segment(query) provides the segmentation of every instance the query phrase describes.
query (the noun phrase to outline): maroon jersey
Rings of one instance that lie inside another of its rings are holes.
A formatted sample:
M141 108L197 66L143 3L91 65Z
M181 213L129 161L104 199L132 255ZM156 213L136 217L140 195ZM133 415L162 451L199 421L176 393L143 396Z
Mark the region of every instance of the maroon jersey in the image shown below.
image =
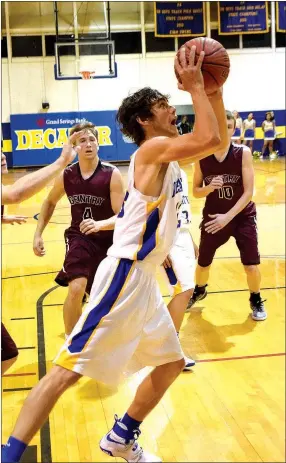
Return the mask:
M67 230L68 233L75 233L83 236L79 229L79 226L83 219L91 218L96 221L108 219L114 215L111 204L110 193L110 182L114 167L99 161L97 167L92 175L87 179L83 179L78 162L65 169L63 178L65 191L71 205L71 212L72 218L71 225ZM87 235L87 238L98 240L98 239L111 240L112 244L113 231L101 231L95 234Z
M237 202L244 192L242 173L242 166L243 146L239 145L235 145L231 143L229 150L225 159L221 162L218 161L214 155L207 157L200 161L200 166L203 177L203 181L205 186L209 185L214 177L219 176L223 176L223 187L215 190L207 196L203 212L203 218L210 220L209 214L224 213L228 212ZM256 212L256 208L254 203L251 200L247 205L238 215L254 215Z

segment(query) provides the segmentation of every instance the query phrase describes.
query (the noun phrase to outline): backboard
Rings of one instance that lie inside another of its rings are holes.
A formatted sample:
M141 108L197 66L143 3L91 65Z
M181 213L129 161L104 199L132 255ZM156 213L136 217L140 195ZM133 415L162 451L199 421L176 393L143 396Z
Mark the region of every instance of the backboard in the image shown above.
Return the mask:
M117 65L115 59L115 49L114 42L110 40L85 40L81 39L76 41L56 42L55 45L55 80L74 80L82 78L81 71L88 71L92 73L91 79L113 78L117 78Z

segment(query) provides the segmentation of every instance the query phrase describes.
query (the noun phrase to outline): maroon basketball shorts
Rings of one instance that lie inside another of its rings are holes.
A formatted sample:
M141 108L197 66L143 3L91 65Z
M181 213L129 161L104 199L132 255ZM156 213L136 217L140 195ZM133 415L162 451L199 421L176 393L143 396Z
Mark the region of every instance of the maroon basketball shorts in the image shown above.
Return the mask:
M112 239L104 240L102 239L98 240L89 238L86 236L78 234L72 234L65 232L66 253L63 267L54 280L61 286L68 286L69 282L77 278L84 277L88 279L87 284L86 291L89 295L92 286L95 274L100 263L106 257L107 251L112 244Z
M203 220L200 226L201 230L201 236L200 240L198 264L202 267L208 267L212 262L217 249L224 244L233 236L236 241L237 246L240 252L241 261L243 265L256 265L260 264L260 256L258 248L258 241L256 219L256 215L252 215L250 216L246 216L236 217L226 226L221 230L214 234L208 233L205 230L205 223L211 220L202 219Z
M16 345L12 338L5 327L3 323L1 323L1 361L9 360L18 356L18 350Z

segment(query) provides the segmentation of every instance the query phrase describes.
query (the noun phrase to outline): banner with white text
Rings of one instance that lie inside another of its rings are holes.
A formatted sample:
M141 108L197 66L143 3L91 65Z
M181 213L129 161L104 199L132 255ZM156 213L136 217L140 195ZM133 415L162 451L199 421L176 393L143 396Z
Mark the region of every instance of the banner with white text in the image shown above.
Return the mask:
M154 2L154 11L155 33L155 37L173 37L202 36L206 34L205 15L205 2L188 1L178 2L170 2Z
M219 34L222 35L247 34L254 34L269 32L268 19L268 1L239 1L235 2L229 1L218 1L218 12Z

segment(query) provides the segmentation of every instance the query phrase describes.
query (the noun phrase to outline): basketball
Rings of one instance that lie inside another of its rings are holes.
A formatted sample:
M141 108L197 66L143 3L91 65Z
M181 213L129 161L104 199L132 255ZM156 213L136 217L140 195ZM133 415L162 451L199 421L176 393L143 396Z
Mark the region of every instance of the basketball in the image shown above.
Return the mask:
M229 56L225 48L216 40L209 38L200 37L188 41L178 50L177 55L178 59L182 47L186 47L186 55L187 63L192 46L196 46L195 65L201 51L205 52L204 59L202 65L202 71L206 93L210 94L214 92L224 84L229 74L230 64ZM181 84L180 78L176 70L174 71L178 80Z

